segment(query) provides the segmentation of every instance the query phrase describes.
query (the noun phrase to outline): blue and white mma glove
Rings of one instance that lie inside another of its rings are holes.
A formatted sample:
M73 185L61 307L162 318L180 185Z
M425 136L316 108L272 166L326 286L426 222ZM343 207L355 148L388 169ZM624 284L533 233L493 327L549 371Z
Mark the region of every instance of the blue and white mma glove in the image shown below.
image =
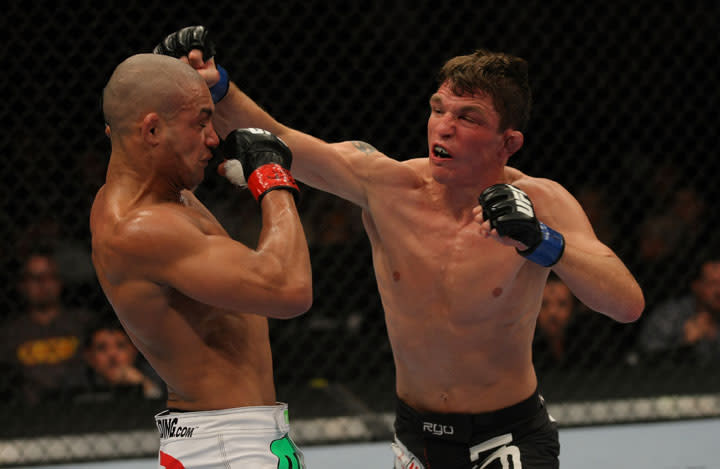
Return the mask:
M479 203L482 207L484 219L490 221L491 227L497 230L498 234L521 242L527 247L526 251L516 250L519 254L544 267L550 267L558 262L564 252L565 242L562 235L538 220L535 215L533 205L527 194L512 185L506 184L495 184L485 189L479 197Z
M198 25L183 28L169 35L153 49L153 53L179 58L188 55L192 49L200 49L203 53L203 61L206 62L215 56L215 48L214 43L208 38L208 31L204 26ZM216 67L220 75L220 80L210 88L211 95L214 103L218 103L227 94L229 87L229 77L227 71L216 63Z

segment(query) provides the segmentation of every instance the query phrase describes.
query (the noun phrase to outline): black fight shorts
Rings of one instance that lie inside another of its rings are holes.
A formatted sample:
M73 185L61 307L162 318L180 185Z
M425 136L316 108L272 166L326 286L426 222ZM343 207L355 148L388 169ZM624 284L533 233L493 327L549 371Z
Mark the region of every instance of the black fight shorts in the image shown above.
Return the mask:
M397 402L393 450L396 454L394 469L558 469L560 448L557 424L548 414L543 398L536 392L527 399L509 407L490 412L477 414L453 414L419 413L398 398Z

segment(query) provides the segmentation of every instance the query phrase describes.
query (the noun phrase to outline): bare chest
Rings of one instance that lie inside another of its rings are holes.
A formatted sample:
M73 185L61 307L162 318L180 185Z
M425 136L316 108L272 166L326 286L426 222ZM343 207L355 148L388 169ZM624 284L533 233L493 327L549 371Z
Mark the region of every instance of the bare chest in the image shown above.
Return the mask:
M475 221L458 221L452 217L419 205L375 215L368 231L373 247L378 284L386 304L391 304L392 310L400 313L414 311L432 311L434 315L447 315L449 319L463 322L465 318L475 321L484 315L493 316L499 311L524 310L520 305L531 299L526 292L517 292L524 279L524 261L513 249L481 235Z

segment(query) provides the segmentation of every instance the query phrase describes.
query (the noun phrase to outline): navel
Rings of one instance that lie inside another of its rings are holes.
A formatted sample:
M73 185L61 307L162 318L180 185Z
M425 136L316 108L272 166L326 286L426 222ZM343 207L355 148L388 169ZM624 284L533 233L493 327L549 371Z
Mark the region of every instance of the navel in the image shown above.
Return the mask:
M393 271L393 275L392 273L393 279L395 281L399 281L400 277L400 273L397 271Z
M502 295L503 291L504 290L500 287L497 287L493 289L492 294L494 297L498 297Z

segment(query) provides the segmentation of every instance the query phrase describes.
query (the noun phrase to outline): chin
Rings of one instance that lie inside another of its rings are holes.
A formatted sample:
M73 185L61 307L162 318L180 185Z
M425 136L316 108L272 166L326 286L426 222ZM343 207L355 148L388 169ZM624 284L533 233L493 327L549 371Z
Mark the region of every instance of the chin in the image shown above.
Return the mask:
M204 174L203 174L191 181L187 188L189 190L194 192L204 180Z

